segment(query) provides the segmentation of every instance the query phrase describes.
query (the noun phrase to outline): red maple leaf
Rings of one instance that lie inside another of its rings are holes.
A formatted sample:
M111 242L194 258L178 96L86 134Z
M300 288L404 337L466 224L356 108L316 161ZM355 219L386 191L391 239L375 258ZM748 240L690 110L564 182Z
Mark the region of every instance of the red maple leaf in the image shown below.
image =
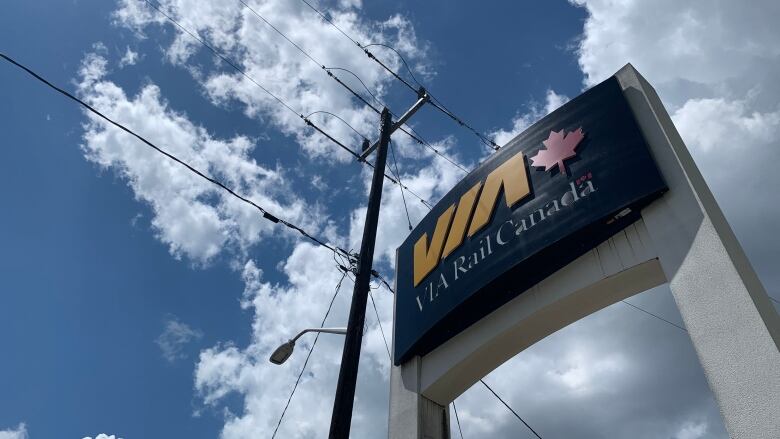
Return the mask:
M564 160L574 157L576 154L575 149L585 136L581 127L565 135L563 130L557 132L551 131L547 140L542 141L546 148L539 151L537 155L532 158L532 166L536 167L540 167L544 166L547 172L557 165L561 173L565 172Z

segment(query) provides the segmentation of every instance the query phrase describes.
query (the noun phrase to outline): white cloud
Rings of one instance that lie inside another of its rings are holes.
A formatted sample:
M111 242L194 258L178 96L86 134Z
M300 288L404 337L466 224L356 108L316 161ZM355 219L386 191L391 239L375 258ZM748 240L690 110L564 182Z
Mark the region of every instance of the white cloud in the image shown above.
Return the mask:
M740 152L748 152L752 149L760 148L777 141L776 135L780 130L780 111L768 112L763 113L751 110L751 102L742 100L730 101L719 98L708 98L704 99L690 99L674 113L675 123L684 129L690 148L696 148L700 154L713 153L719 153L736 154Z
M675 437L675 439L699 439L704 437L707 432L707 424L704 422L686 422L681 428Z
M292 112L280 105L274 98L260 90L255 83L233 70L218 70L202 66L197 67L197 78L201 80L209 97L216 103L239 102L248 116L269 122L286 134L296 139L309 153L331 159L348 160L350 156L338 150L325 138L304 125L298 114L306 115L319 110L328 110L337 114L362 133L373 134L376 130L378 116L353 98L349 93L325 74L320 65L346 68L356 73L372 91L381 97L393 80L375 63L367 62L358 49L301 2L251 1L250 6L310 54L318 63L313 63L239 2L204 2L189 0L165 0L160 2L163 9L188 29L196 33L240 65L245 72L292 107ZM430 70L418 61L425 55L425 45L417 39L412 25L403 16L395 15L382 22L372 23L361 20L354 8L359 2L348 2L328 11L331 20L357 41L389 44L400 50L416 70L423 73ZM161 15L133 0L123 0L114 15L116 22L141 33L153 25L163 25L165 20ZM191 37L174 28L177 32L174 41L164 50L171 63L183 65L191 61L192 56L203 47ZM315 117L315 121L324 129L346 144L359 144L359 139L352 130L335 118ZM400 60L391 52L382 59L397 71L402 67ZM345 82L362 92L362 86L351 76L342 72L335 72Z
M250 261L243 267L246 290L242 306L255 312L252 341L246 348L224 343L202 351L195 375L196 388L206 406L218 407L230 392L244 397L242 414L228 414L222 435L227 438L253 436L257 429L272 429L313 337L301 339L296 353L283 367L274 367L266 360L272 349L303 326L318 326L340 272L335 271L331 253L307 244L297 244L281 268L286 281L275 285L263 280L262 272ZM259 242L261 234L277 233L251 211L224 198L220 193L98 120L90 117L84 137L84 150L88 160L121 173L138 197L152 208L151 222L159 239L168 245L173 256L208 262L225 249L245 250ZM85 59L79 83L81 94L93 105L201 169L224 179L273 212L282 212L286 218L316 232L321 226L325 235L347 243L322 214L307 224L299 200L286 198L282 168L268 169L250 158L253 142L241 136L225 140L216 138L165 103L162 90L150 82L132 96L106 78L110 65L102 55L90 54ZM246 10L229 5L169 0L163 4L182 24L198 32L242 65L243 69L302 112L324 109L334 111L363 133L373 134L378 119ZM353 70L381 97L392 80L378 67L355 56L355 48L298 2L251 4L324 63ZM250 117L255 117L294 137L308 152L332 158L344 158L319 136L301 130L302 123L240 75L198 65L187 64L214 103L239 102ZM320 431L329 418L332 391L340 360L340 336L323 336L281 430L284 437L302 437ZM355 433L367 437L376 433L375 424L386 416L388 357L375 318L369 313L358 393L363 410L355 415ZM353 9L360 2L346 2L341 10L330 11L331 19L361 41L389 43L400 49L417 74L430 77L431 69L418 61L426 47L417 40L412 26L400 14L378 23L364 23ZM438 198L457 181L459 171L401 138L395 141L404 183L427 198ZM407 230L394 227L403 212L397 186L386 184L380 244L377 254L388 258ZM114 19L144 37L150 25L167 25L162 18L134 1L122 1ZM175 64L193 63L191 55L201 48L179 33L165 51L168 60ZM351 281L347 277L328 323L342 326L346 321ZM385 291L373 292L385 328L390 336L392 297ZM342 140L356 144L353 133L339 121L318 118L324 128ZM427 211L417 200L409 203L415 222ZM434 161L430 168L404 160L404 156ZM390 55L385 61L398 70L401 61ZM451 143L434 143L446 154ZM371 173L362 172L362 181L367 184ZM354 79L344 75L344 81L356 85Z
M192 328L188 325L179 321L174 315L165 322L165 326L163 331L154 342L160 347L164 358L169 362L172 363L179 359L186 357L183 351L184 346L203 337L202 331Z
M126 49L125 53L118 63L120 68L136 64L140 58L139 53L134 51L128 46Z
M779 256L780 238L772 232L769 219L780 217L780 207L773 203L761 203L759 215L754 200L775 198L773 186L765 179L775 173L775 165L780 159L780 87L776 79L780 74L780 31L775 18L780 12L780 3L772 0L753 1L748 8L743 3L726 1L706 2L664 0L653 2L590 0L573 0L586 9L589 15L579 49L579 63L585 75L585 85L593 85L611 74L630 61L656 88L693 156L760 274L771 283L780 282L780 276L770 265Z
M109 435L101 433L94 437L94 439L123 439L120 437L118 437L114 435ZM93 439L92 437L88 436L86 437L82 438L84 439Z
M13 428L5 430L0 430L0 439L28 439L28 435L25 423L20 423L15 429Z
M159 239L169 246L170 252L177 257L186 256L197 262L206 263L227 247L241 254L250 246L260 241L262 235L280 229L261 218L258 212L234 199L173 161L166 158L134 138L88 113L89 120L85 127L82 148L87 159L105 168L112 168L128 181L138 199L147 203L153 212L152 225ZM282 170L265 168L249 156L256 144L250 139L241 135L225 140L215 138L204 128L189 121L185 115L172 110L161 96L162 92L155 84L146 84L134 97L128 97L120 87L105 78L107 67L107 59L95 54L87 54L82 66L78 85L82 98L110 117L133 128L137 132L196 168L219 179L273 213L283 212L288 220L316 228L303 220L304 203L287 193Z
M578 393L593 392L593 383L603 382L607 377L622 373L629 367L627 359L619 353L612 353L603 357L593 358L594 351L579 352L575 350L567 353L565 357L561 360L562 368L548 370L547 372L553 380L558 380L569 389Z
M251 261L244 266L243 275L246 288L242 305L254 312L251 343L244 349L232 345L218 346L202 351L195 375L196 388L207 405L218 406L226 395L234 392L244 398L243 412L228 417L221 436L227 439L255 437L257 431L273 431L315 335L307 334L298 341L294 353L286 363L277 367L268 361L269 354L278 346L303 328L319 327L341 275L334 265L331 252L301 242L281 267L290 284L273 284L264 280L263 272ZM310 437L321 433L323 426L328 425L343 338L337 335L322 335L318 343L277 437ZM357 394L361 410L356 413L353 429L355 437L375 437L377 424L383 422L386 399L380 395L386 392L388 363L387 354L371 314L369 314ZM325 326L343 326L346 322L352 284L348 277L343 283ZM375 291L373 295L383 309L388 309L391 298L388 292Z
M771 14L760 16L755 36L736 25L747 23L739 5L702 6L670 1L649 6L636 2L577 1L590 11L578 56L588 84L596 83L630 60L658 87L709 179L717 179L716 163L725 163L734 150L748 150L768 162L778 129L776 86L769 79L754 80L760 71L776 71L775 27L765 25ZM685 337L669 338L662 323L641 321L619 304L545 339L491 374L487 380L541 430L554 437L571 437L572 426L560 418L576 419L578 437L694 437L701 430L723 438L711 400L691 346ZM239 413L227 413L222 438L246 438L274 428L314 335L301 339L292 358L282 366L272 366L267 359L272 349L304 327L318 326L341 274L334 267L330 252L299 242L281 264L282 281L270 282L252 260L243 265L245 288L242 306L254 313L251 342L246 346L224 343L202 351L195 372L195 388L207 407L221 407L230 393L244 400ZM245 256L247 249L279 230L257 218L257 213L234 202L124 134L90 118L83 140L87 159L120 173L133 189L136 197L151 206L154 231L175 256L206 263L227 248ZM92 103L204 170L226 179L270 209L298 223L305 221L301 200L284 195L284 169L255 162L250 155L256 141L242 136L221 140L168 106L155 84L144 85L133 97L107 79L108 63L101 55L87 55L79 80L81 93ZM374 133L377 119L240 4L169 0L161 3L184 25L193 29L238 62L251 75L301 112L331 109L363 133ZM302 123L243 77L224 67L196 64L197 43L178 32L164 51L171 64L188 66L214 104L238 102L247 115L267 123L298 141L308 153L347 159L317 135L301 130ZM298 2L251 2L256 9L325 64L353 69L380 96L386 95L391 80L373 64L357 60L356 49ZM334 335L321 337L278 437L310 437L320 433L329 420L342 339ZM354 422L354 437L383 437L387 412L387 355L370 306ZM404 52L418 74L433 74L420 61L425 50L408 21L399 15L374 24L360 19L360 1L343 1L330 12L332 19L360 41L389 42ZM398 138L403 182L425 198L436 201L460 178L461 172ZM478 437L516 437L521 426L482 388L469 389L458 401L463 427ZM398 187L385 183L376 258L381 268L393 267L395 248L407 234L406 217ZM157 25L172 29L161 16L138 1L122 0L114 20L142 35ZM494 133L502 144L568 99L549 89L543 102L511 120L511 127ZM365 209L351 207L347 239L327 221L326 212L308 225L349 246L358 246ZM345 325L352 284L347 278L326 324ZM379 289L374 295L388 336L392 315L392 297ZM321 119L324 128L346 142L357 144L354 133L338 121ZM428 211L421 203L407 197L413 225ZM386 57L395 70L404 70L396 58ZM721 61L729 55L748 64ZM425 158L422 168L409 159ZM453 151L446 139L438 146ZM362 182L368 183L369 171L362 172ZM700 33L702 27L718 32ZM668 293L655 293L668 300Z
M545 98L545 104L531 103L527 112L515 116L512 121L512 127L507 130L497 130L489 134L498 145L504 146L516 136L532 125L540 119L558 108L570 100L567 96L556 93L554 90L548 89Z
M403 203L405 198L412 225L416 225L430 210L418 199L405 192L403 198L398 185L385 181L381 203L375 254L375 261L384 262L394 269L396 248L400 245L409 233L406 210ZM429 166L421 169L407 171L404 167L404 162L399 162L402 183L416 194L433 204L455 185L465 175L462 171L441 159L434 159ZM366 207L360 207L353 210L350 219L349 247L357 249L361 243ZM368 194L370 182L368 171L364 175L364 194ZM449 145L445 142L435 145L442 153L446 153Z

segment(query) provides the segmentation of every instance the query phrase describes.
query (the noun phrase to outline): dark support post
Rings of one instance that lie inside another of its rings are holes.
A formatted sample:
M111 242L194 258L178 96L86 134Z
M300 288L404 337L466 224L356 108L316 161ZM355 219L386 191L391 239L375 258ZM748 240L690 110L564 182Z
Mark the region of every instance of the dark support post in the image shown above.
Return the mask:
M347 328L330 427L329 439L348 439L350 430L361 346L374 252L379 212L389 140L392 130L392 122L390 112L385 108L381 115L381 130L364 228Z

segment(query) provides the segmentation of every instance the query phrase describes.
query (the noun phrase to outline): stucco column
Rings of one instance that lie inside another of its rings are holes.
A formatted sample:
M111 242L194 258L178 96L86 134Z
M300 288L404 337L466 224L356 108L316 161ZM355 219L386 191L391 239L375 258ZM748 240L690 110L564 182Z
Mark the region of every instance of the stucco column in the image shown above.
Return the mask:
M710 386L718 403L731 438L780 438L780 318L768 298L764 289L655 91L630 64L616 74L669 188L669 192L642 211L643 220L652 239L662 267Z

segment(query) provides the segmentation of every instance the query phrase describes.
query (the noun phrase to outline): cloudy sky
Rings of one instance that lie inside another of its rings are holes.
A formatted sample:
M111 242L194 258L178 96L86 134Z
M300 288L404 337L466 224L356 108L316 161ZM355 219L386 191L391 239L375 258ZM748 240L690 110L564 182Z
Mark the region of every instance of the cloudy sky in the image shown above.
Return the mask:
M341 277L331 253L270 222L126 134L104 124L7 64L0 66L1 125L0 186L5 208L0 218L0 438L271 438L313 338L307 336L285 366L272 366L266 359L275 346L302 328L320 324ZM304 124L297 115L328 110L344 120L316 112L311 118L343 143L356 147L363 137L376 137L378 117L326 75L321 66L351 69L365 85L344 71L333 72L369 99L366 89L399 113L415 96L300 0L256 0L236 1L160 0L159 7L245 71L244 77L142 0L42 2L6 1L0 19L0 50L26 64L169 151L221 179L273 213L347 249L359 248L369 171ZM774 229L780 216L774 167L780 158L780 46L780 4L775 1L733 2L583 0L539 2L488 2L335 0L314 2L355 41L390 45L403 54L416 78L453 111L501 144L550 111L630 62L656 87L771 296L780 299L780 239ZM726 430L686 332L619 302L556 333L501 366L485 378L544 438L726 438ZM321 337L276 437L317 438L326 436L343 339L336 336ZM389 362L375 314L370 306L353 420L353 437L378 438L386 436ZM462 171L399 133L392 137L402 181L423 198L434 202L462 177ZM522 438L533 436L479 384L456 399L463 437ZM471 167L490 153L477 137L428 107L412 121L413 128L451 160ZM375 265L392 279L394 250L409 231L399 187L385 185ZM629 301L682 326L669 290L660 286ZM352 282L345 278L326 324L345 324ZM391 331L392 296L381 287L373 291L384 331ZM395 53L375 45L373 51L395 70L411 77ZM406 194L412 225L428 211L422 203ZM307 58L254 13L261 15L311 56Z

